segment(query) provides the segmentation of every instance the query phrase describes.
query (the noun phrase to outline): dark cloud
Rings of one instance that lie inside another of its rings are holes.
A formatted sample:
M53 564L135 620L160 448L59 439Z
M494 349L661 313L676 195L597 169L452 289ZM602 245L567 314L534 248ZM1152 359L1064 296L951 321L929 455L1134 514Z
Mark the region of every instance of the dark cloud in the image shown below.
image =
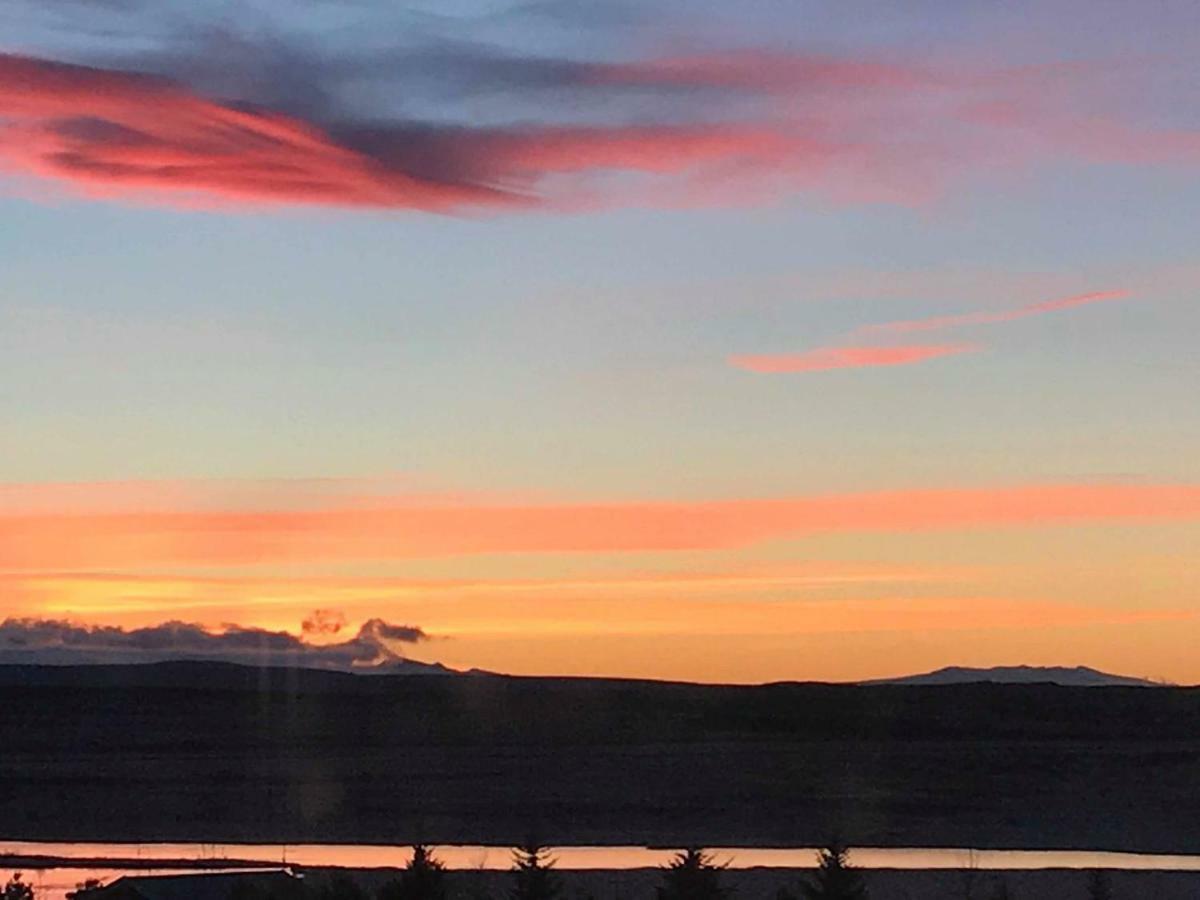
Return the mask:
M196 624L173 621L154 626L131 629L108 626L85 626L62 620L22 618L0 621L0 664L50 664L143 663L185 659L222 661L254 665L276 665L364 672L421 670L424 665L406 660L399 644L414 644L428 639L424 631L417 626L391 624L379 619L368 620L351 640L330 644L315 644L285 632L229 625L215 631ZM313 635L308 624L315 620L336 633L345 619L337 613L322 610L316 619L305 621L305 634Z
M373 626L375 635L379 638L388 641L397 641L409 643L419 642L426 639L426 635L419 627L394 625L376 619L367 624Z

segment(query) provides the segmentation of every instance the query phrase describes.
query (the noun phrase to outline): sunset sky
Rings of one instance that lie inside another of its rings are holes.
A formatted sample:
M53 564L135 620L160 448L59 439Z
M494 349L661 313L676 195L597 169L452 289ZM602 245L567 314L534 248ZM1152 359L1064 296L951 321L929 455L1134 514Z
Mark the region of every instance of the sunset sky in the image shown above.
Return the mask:
M0 623L0 650L36 653L76 641L132 647L162 623L186 623L217 635L288 631L299 645L340 646L370 637L413 659L516 673L621 675L711 681L868 678L951 665L1076 664L1181 682L1200 683L1200 255L1200 4L1107 2L520 2L433 0L421 3L11 0L0 11Z

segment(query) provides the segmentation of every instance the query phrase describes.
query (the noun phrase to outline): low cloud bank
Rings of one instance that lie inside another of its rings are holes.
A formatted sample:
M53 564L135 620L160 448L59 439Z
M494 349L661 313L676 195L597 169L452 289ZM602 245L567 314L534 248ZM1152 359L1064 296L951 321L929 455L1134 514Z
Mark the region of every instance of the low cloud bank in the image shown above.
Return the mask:
M287 666L356 672L417 671L428 667L406 659L401 646L428 640L428 635L417 626L391 624L377 618L366 621L352 639L336 643L315 644L286 632L231 625L213 631L197 624L175 621L134 629L97 625L83 625L56 619L12 618L0 622L0 664L40 664L45 665L145 663L181 660L206 660L265 666ZM326 620L332 614L321 611Z

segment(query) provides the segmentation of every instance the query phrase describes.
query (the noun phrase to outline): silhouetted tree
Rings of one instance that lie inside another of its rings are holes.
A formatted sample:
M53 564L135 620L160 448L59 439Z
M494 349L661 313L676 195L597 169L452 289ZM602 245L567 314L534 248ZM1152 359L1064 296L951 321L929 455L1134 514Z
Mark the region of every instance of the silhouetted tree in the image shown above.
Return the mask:
M377 893L378 900L446 900L445 865L433 856L429 848L423 845L414 845L412 857L399 877L383 886Z
M4 887L0 897L3 900L34 900L34 891L32 885L24 881L22 874L18 872L13 875Z
M558 900L563 892L559 878L552 870L555 861L549 854L548 849L532 839L513 850L513 870L514 884L510 894L511 900Z
M664 869L662 884L656 888L658 900L724 900L733 893L721 885L721 876L724 866L716 864L710 854L699 848L688 848L678 853Z
M818 866L816 871L807 883L801 884L802 895L809 900L866 900L868 893L859 873L849 862L849 849L840 839L835 838L818 851Z
M76 884L75 890L66 892L65 896L67 900L84 900L92 892L97 891L102 888L103 884L102 880L97 878L90 878Z
M1088 882L1088 896L1089 900L1112 900L1112 894L1111 885L1108 873L1101 869L1094 869L1089 873Z

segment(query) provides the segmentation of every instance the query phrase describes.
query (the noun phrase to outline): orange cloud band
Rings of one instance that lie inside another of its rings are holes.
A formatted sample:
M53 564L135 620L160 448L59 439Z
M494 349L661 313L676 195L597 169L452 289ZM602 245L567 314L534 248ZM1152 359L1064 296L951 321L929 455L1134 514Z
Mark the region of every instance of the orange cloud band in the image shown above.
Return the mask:
M1097 484L905 491L708 502L640 502L599 504L364 508L246 512L198 512L79 515L0 515L0 569L9 571L125 568L161 565L230 565L348 559L397 559L478 554L661 551L732 548L764 541L828 532L979 528L1132 520L1183 520L1200 518L1200 484Z
M874 564L808 563L772 567L750 566L728 570L675 572L635 571L618 575L581 573L569 576L534 578L412 578L235 576L231 577L83 572L0 574L0 595L6 599L5 615L58 617L80 613L136 620L137 624L155 624L167 606L199 621L218 622L254 620L254 624L285 628L294 627L298 610L307 616L313 607L327 610L388 610L404 603L421 603L423 610L442 601L450 603L456 615L483 615L497 602L526 602L539 607L549 598L604 602L661 600L667 603L687 599L723 597L752 598L765 592L786 597L838 596L850 592L871 596L921 584L930 585L968 577L971 570L945 567L931 568Z

